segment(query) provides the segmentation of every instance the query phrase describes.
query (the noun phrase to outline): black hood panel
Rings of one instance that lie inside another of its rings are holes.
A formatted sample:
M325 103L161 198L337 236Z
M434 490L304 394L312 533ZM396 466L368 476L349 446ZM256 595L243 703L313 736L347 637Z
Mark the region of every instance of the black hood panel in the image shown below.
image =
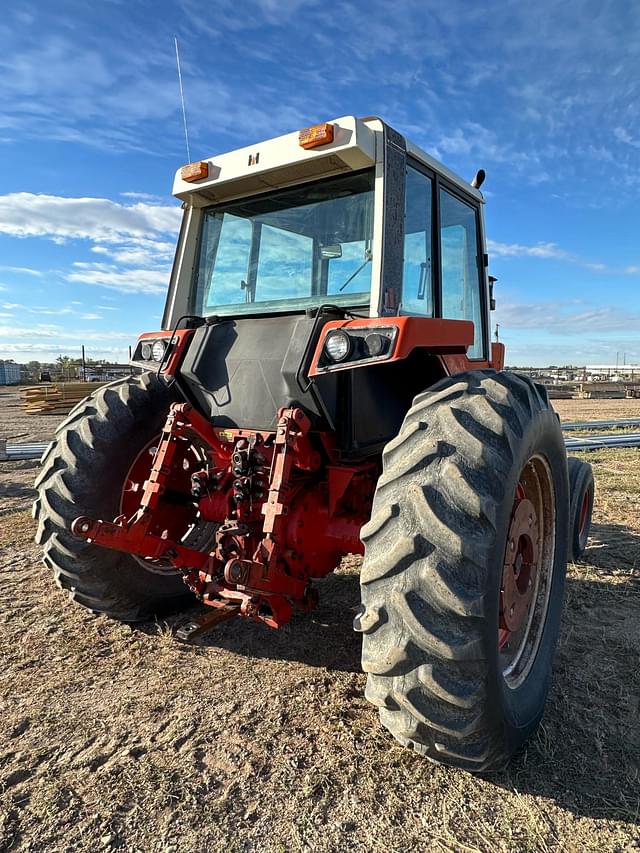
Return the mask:
M271 430L275 429L278 408L299 405L307 412L316 428L332 428L336 413L337 385L335 376L324 377L309 391L304 392L298 383L296 376L314 328L314 319L302 315L222 320L216 324L200 326L195 332L180 369L181 380L202 411L211 418L216 426Z

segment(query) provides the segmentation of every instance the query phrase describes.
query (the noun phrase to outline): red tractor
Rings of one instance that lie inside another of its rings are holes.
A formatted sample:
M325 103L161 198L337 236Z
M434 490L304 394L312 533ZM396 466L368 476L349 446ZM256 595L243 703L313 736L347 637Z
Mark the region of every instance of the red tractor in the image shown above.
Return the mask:
M131 622L198 599L211 607L209 625L235 615L279 627L318 602L313 580L329 574L346 554L362 554L361 604L354 626L362 635L362 667L368 674L366 693L396 740L439 762L479 771L499 767L528 738L542 716L559 628L570 531L567 458L560 426L541 385L503 369L504 347L489 340L492 288L487 269L479 174L470 186L377 118L346 117L182 167L173 186L184 213L161 331L141 335L132 358L142 373L104 386L71 410L45 455L35 508L44 561L73 600L98 613ZM203 628L197 620L182 635Z

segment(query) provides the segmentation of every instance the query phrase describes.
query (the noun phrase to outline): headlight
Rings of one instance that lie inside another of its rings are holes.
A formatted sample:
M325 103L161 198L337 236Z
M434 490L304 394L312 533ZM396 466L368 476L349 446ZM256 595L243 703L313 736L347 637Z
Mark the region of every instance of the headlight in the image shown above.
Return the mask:
M142 342L140 352L142 360L148 361L152 359L152 344L147 342Z
M370 357L376 357L384 353L389 344L389 338L375 332L367 334L364 340L367 352Z
M359 321L358 325L354 324L327 329L319 358L312 374L333 371L338 371L363 365L378 363L392 359L399 326L392 322L388 325L383 326L372 319L370 326Z
M161 362L164 357L166 350L166 346L165 342L161 340L154 341L152 348L152 357L154 361Z
M347 359L351 352L352 348L352 344L350 336L343 331L337 330L329 333L325 339L324 349L329 359L334 363L341 362Z

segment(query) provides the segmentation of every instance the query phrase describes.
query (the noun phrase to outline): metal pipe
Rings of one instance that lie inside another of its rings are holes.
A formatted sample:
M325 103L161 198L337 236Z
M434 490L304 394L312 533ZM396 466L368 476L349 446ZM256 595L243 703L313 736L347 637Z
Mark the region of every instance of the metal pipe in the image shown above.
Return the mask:
M602 435L595 435L590 437L570 438L565 438L565 446L568 452L577 451L588 451L607 448L629 448L640 447L640 433L629 433L625 434L615 435L610 434Z
M562 431L580 431L582 430L620 428L630 426L640 426L640 418L627 418L629 419L606 420L561 423Z
M25 460L40 459L46 450L49 444L48 442L16 443L10 443L0 439L0 461Z

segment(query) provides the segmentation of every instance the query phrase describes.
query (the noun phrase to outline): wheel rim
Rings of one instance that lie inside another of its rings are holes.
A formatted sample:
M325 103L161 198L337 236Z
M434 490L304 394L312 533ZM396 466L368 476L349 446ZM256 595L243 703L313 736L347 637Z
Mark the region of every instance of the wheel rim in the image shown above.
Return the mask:
M506 683L512 690L521 685L527 677L535 660L542 636L547 614L554 567L556 518L553 481L549 465L543 457L534 454L523 468L516 488L506 544L501 582L498 645L501 669Z
M167 538L197 547L201 543L191 541L200 529L208 524L202 523L197 508L193 502L187 501L177 503L160 501L154 512L154 523L149 531L160 536L166 531ZM149 477L156 449L160 436L158 435L143 448L133 461L125 477L120 499L119 513L130 518L138 509L144 483ZM203 450L186 439L179 442L176 452L182 458L175 458L173 463L175 491L181 494L190 494L191 474L206 465L206 457ZM137 562L153 573L164 575L174 575L179 573L168 560L159 559L155 560L147 559L133 555Z

